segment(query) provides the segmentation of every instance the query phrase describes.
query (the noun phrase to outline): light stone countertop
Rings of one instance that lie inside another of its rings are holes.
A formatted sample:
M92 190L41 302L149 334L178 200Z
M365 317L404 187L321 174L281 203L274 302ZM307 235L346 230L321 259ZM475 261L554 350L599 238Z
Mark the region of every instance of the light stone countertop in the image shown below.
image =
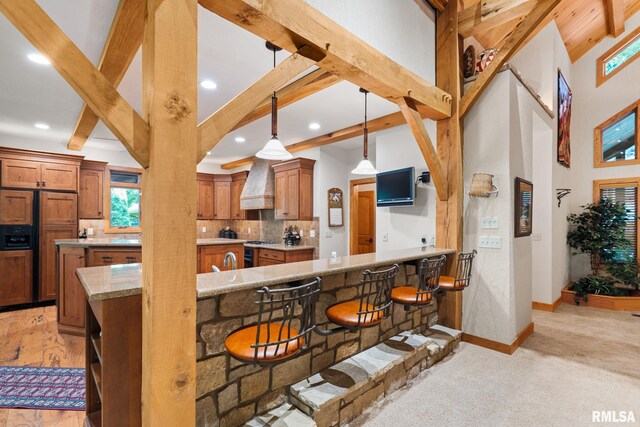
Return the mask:
M197 298L201 299L222 294L280 284L354 270L359 270L419 259L455 253L453 249L442 249L426 247L406 249L342 257L335 259L322 259L270 266L202 274L197 275ZM81 268L77 270L77 274L85 289L89 301L96 301L141 294L142 272L142 264L126 264L101 267Z
M127 246L134 247L142 247L142 239L101 238L88 238L86 239L60 239L55 241L56 246L79 247L85 248L92 247L110 247L108 246L119 247ZM197 239L197 246L206 246L232 244L243 244L247 241L238 239L214 238L205 238L203 239Z
M295 246L288 246L281 243L269 244L255 244L245 243L244 246L249 248L262 249L268 249L282 251L293 251L302 250L315 249L315 246L308 246L303 245Z

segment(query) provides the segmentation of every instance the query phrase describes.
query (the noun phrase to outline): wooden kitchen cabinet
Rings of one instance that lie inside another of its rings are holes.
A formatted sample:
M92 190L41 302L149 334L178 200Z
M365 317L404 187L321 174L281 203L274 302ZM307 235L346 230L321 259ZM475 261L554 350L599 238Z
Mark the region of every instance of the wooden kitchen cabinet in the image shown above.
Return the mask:
M43 301L56 300L56 262L57 248L55 244L55 240L68 239L73 239L77 237L77 230L76 225L43 225L40 230L39 241L39 262L40 282L38 300Z
M0 224L16 224L25 225L33 223L33 197L34 193L30 191L8 190L0 190Z
M0 306L5 306L28 303L32 302L32 295L33 285L32 278L33 271L32 264L33 252L30 250L20 250L16 251L4 251L0 252L0 272L2 272L2 279L0 285Z
M227 220L231 219L231 177L228 175L214 175L214 219L219 220Z
M100 162L89 162L87 161L82 163L80 170L80 175L78 199L78 213L80 219L104 219L104 180L106 163Z
M117 265L121 264L138 263L142 262L142 255L141 248L120 248L107 247L103 248L89 248L89 266L94 267L94 266Z
M40 192L40 221L41 225L68 225L76 227L78 222L77 194L46 192Z
M200 246L198 249L198 274L213 272L211 268L213 264L223 271L231 269L231 266L225 267L223 265L225 255L229 252L233 252L237 259L237 268L240 269L244 268L244 244L234 244L226 245L222 245Z
M79 167L75 165L69 165L53 163L41 163L41 188L47 190L70 191L78 191L78 183Z
M273 166L275 174L275 219L298 220L309 221L313 219L313 171L315 160L300 158L279 163Z
M84 334L86 311L86 302L85 291L76 274L76 269L86 267L85 249L77 247L58 247L58 274L56 303L57 311L58 329L60 333Z
M240 199L248 174L247 170L242 172L236 173L231 175L232 182L231 183L230 200L231 198L231 219L238 220L242 220L247 219L246 211L240 208Z
M314 254L314 248L307 248L292 250L280 250L272 248L261 248L254 250L254 256L257 260L257 266L265 266L276 265L295 262L313 260Z
M197 208L198 206L197 217L198 220L214 220L214 183L211 175L198 174L197 189Z

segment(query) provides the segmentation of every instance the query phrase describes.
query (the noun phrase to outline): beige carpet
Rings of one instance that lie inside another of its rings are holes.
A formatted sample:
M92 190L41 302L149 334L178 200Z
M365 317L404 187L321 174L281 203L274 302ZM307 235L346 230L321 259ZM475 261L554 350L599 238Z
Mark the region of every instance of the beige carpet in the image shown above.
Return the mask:
M592 410L634 411L636 425L640 425L640 319L627 312L617 312L562 304L554 314L534 310L535 332L513 355L509 356L463 342L454 354L417 377L406 387L379 403L353 422L352 426L524 426L573 426L592 425Z

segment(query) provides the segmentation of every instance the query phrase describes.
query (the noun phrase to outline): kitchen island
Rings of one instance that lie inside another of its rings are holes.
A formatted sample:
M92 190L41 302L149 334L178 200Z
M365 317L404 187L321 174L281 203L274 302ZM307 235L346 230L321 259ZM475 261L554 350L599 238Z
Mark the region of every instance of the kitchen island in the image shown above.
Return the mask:
M340 332L327 337L313 333L309 349L283 363L263 368L246 365L231 358L224 347L224 339L231 331L256 321L256 288L292 284L316 277L322 278L321 292L316 308L316 322L322 329L332 327L325 314L326 307L334 303L356 299L362 271L369 269L380 269L397 263L400 267L395 286L417 285L416 262L424 258L452 254L453 250L421 247L409 249L310 261L197 275L196 351L197 365L196 389L198 425L220 421L222 425L237 425L254 416L280 405L284 400L289 386L342 360L397 335L403 331L423 331L437 322L437 302L420 307L393 306L392 314L378 325L355 332ZM95 368L87 371L88 392L87 412L91 414L105 408L105 401L100 400L108 378L128 378L135 387L139 384L141 343L135 349L129 346L138 338L141 325L142 264L77 269L77 274L87 295L87 363ZM107 354L123 355L123 351L114 351L124 340L128 340L127 361L111 362ZM139 412L139 402L131 402L132 393L124 406ZM127 337L121 336L123 318L128 318ZM93 343L98 336L101 342L99 355ZM101 380L96 380L93 371L100 372Z

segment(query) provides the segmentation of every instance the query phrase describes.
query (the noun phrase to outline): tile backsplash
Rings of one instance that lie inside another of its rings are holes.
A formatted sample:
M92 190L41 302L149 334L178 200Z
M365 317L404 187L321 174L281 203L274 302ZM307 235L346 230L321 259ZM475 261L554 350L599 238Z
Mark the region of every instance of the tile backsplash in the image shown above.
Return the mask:
M281 243L285 227L296 225L302 233L301 245L315 247L314 257L318 259L319 251L319 218L315 217L313 221L298 221L276 220L274 210L261 210L259 220L197 220L197 238L204 238L218 237L221 229L228 227L236 231L240 240L257 240ZM120 238L139 238L141 233L105 234L105 220L80 220L79 225L80 229L87 228L92 228L94 233L92 237L99 238L103 237ZM309 237L311 229L315 231L315 237ZM202 231L205 226L207 231Z

